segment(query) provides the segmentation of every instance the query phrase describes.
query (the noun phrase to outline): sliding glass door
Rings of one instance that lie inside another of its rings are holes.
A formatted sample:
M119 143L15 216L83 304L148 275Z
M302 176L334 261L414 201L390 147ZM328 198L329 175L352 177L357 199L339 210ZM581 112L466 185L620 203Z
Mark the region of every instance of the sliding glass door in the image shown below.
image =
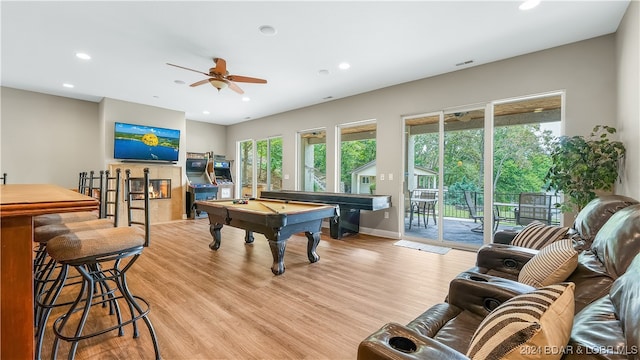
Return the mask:
M238 143L238 148L240 163L239 171L240 187L240 197L260 197L260 193L264 190L282 190L282 137L275 137L256 141L250 140L243 141Z
M520 228L533 220L559 224L559 213L550 205L560 201L554 194L546 191L545 176L550 166L549 145L553 137L560 135L563 97L561 92L529 97L498 101L487 104L449 110L405 118L404 234L406 238L465 248L476 248L491 241L496 230Z

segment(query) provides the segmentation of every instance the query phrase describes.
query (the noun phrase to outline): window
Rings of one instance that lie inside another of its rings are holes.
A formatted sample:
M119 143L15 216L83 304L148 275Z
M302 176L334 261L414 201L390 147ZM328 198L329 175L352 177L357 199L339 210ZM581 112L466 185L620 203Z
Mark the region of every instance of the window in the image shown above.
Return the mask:
M252 140L247 140L239 142L239 154L240 164L239 168L240 174L239 179L240 187L240 197L253 197L253 148L254 148Z
M256 141L257 161L257 191L256 196L259 197L262 190L282 190L282 140L281 136L276 138L270 138Z
M376 171L376 123L372 121L357 122L340 126L340 165L339 192L359 194L370 194L375 187ZM366 177L368 179L366 184L362 179Z
M322 129L299 132L299 145L300 163L299 179L300 189L304 191L309 191L313 192L320 191L326 191L326 130Z

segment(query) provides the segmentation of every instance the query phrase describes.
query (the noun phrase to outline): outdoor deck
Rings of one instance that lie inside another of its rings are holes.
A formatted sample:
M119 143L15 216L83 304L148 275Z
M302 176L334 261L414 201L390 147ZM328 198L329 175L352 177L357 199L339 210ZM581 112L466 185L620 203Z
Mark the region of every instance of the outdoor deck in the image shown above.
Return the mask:
M478 247L482 245L483 241L483 234L471 231L474 228L480 225L471 220L456 218L444 218L444 238L445 240L461 244L474 246ZM431 218L426 229L421 219L419 227L415 218L410 230L409 227L409 218L405 217L405 236L434 240L438 240L438 225L434 224ZM498 230L513 229L520 229L521 227L510 222L499 224Z

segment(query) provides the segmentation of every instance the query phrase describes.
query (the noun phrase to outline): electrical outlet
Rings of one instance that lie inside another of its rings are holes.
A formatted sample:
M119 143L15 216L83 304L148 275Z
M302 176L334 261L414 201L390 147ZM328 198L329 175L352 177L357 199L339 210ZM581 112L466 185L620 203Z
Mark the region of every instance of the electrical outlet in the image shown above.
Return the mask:
M385 219L389 219L389 212L385 211L384 213L384 217Z
M383 172L381 175L380 173L380 180L383 181L385 180L385 177Z
M391 181L393 180L393 173L389 173L388 176L388 180Z

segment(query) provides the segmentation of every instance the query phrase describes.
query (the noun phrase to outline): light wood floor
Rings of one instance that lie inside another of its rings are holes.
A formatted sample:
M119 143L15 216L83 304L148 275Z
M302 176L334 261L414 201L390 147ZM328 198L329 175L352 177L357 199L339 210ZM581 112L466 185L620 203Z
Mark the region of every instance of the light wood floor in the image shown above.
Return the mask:
M217 252L207 248L211 240L206 219L173 222L152 226L152 243L129 272L129 284L133 293L146 299L151 305L150 317L158 336L162 358L167 359L355 359L359 342L387 322L407 323L432 305L444 301L451 278L474 265L475 253L454 250L442 255L394 246L395 240L359 235L336 241L324 233L318 249L320 262L309 264L306 254L306 237L295 235L288 240L285 256L286 273L275 277L270 270L272 259L268 244L262 235L256 234L255 242L249 246L243 242L244 231L225 226L222 230L222 246ZM80 342L77 359L153 359L153 353L149 333L140 321L140 338L133 339L130 325L122 338L113 332ZM52 336L49 328L42 358L49 358ZM68 346L62 346L58 356L66 357ZM110 321L114 316L103 315L99 322Z

